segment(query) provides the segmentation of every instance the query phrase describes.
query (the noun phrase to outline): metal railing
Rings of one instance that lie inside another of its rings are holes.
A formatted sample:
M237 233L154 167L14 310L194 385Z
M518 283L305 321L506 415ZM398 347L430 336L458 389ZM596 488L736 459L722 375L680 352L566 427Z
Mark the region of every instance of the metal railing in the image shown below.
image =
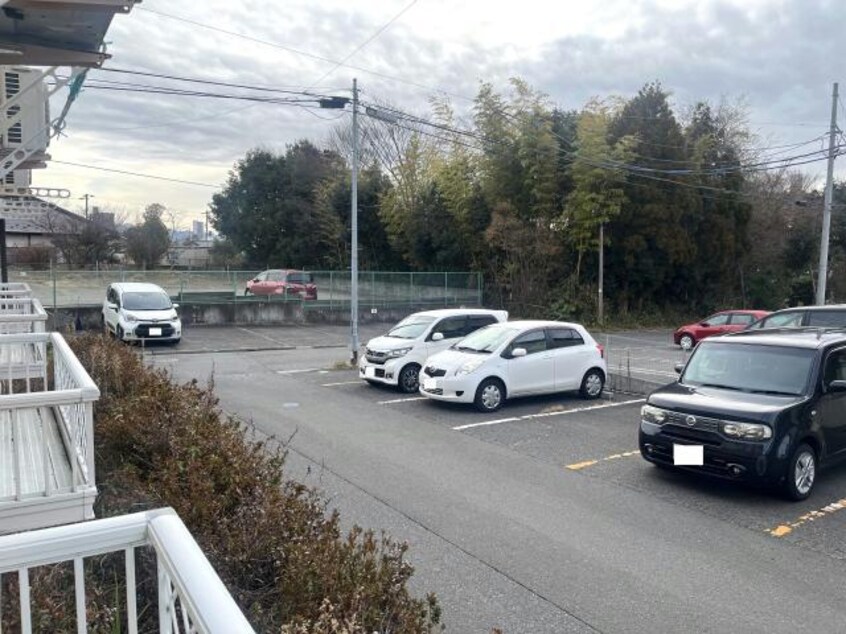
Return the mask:
M66 598L70 610L75 609L77 632L87 632L86 596L84 559L106 554L124 552L125 596L122 601L129 634L136 634L139 630L139 616L147 606L139 606L136 573L136 550L150 546L155 554L157 573L157 596L156 603L158 631L163 634L197 632L201 634L231 634L250 633L254 631L185 525L172 509L167 508L0 537L0 574L16 573L18 578L20 631L29 634L33 631L30 579L30 571L36 567L73 561L74 587Z
M0 297L4 298L17 297L31 297L32 293L28 284L21 282L7 282L5 283L0 283Z
M44 271L10 271L10 278L29 285L35 295L42 298L48 307L89 306L102 304L108 284L116 282L147 282L159 285L174 298L205 297L211 300L228 301L245 299L246 284L260 272L255 270L229 271L208 271L151 270L147 271L120 270L70 271L53 269ZM483 275L473 272L403 272L361 271L359 275L359 302L363 308L401 305L428 304L433 306L482 305ZM306 305L348 305L350 298L350 271L333 271L309 270L318 290L318 304L310 301Z
M45 332L46 328L47 314L39 300L35 298L22 295L5 296L4 292L0 289L0 334L6 334L40 332Z
M45 497L65 493L96 493L93 436L93 404L99 397L99 390L61 335L57 333L34 333L26 334L0 335L0 398L0 413L4 430L3 441L12 445L1 448L4 456L11 453L11 465L4 465L14 479L14 491L0 498L0 520L10 504L29 498ZM53 412L63 452L62 456L54 455L52 420L42 414L44 409ZM55 471L63 466L61 460L67 460L70 479L60 483ZM52 374L48 362L48 351L52 352ZM41 430L32 430L38 424Z

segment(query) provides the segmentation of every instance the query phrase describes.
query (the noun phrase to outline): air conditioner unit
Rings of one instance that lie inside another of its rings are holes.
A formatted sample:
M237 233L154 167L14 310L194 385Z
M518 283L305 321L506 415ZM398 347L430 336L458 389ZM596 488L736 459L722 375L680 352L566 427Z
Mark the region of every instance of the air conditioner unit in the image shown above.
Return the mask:
M50 135L49 122L49 100L46 86L41 78L42 74L37 70L22 67L0 66L0 109L8 119L22 112L21 120L10 127L0 138L0 147L4 150L13 150L22 146L37 151L31 161L36 168L44 159L44 154L49 144ZM16 95L22 91L26 91L17 103L7 108L6 104Z

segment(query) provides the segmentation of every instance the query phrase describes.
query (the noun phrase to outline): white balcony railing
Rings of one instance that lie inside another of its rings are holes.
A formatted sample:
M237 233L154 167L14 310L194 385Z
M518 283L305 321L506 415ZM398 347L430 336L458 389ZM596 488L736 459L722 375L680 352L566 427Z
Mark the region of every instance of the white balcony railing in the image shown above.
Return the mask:
M6 282L4 283L0 283L0 297L6 298L11 297L32 297L31 287L28 284L20 282ZM2 2L0 2L0 6L2 6Z
M15 334L37 332L44 332L48 316L41 303L38 299L21 295L15 295L9 296L0 286L0 334Z
M93 518L93 503L96 496L93 427L93 404L99 397L99 390L60 334L56 333L0 334L0 534ZM48 356L52 356L52 366L47 365Z
M138 616L146 606L139 610L136 574L136 548L151 546L156 556L158 587L156 602L158 630L161 634L196 632L200 634L231 634L250 633L254 631L182 521L171 508L151 511L0 537L0 573L17 573L20 599L20 631L29 634L33 626L31 604L30 571L33 567L73 561L74 575L74 592L67 599L69 612L75 610L77 632L87 632L85 576L83 572L85 558L116 552L124 552L126 593L120 613L126 614L127 632L137 634L139 625Z

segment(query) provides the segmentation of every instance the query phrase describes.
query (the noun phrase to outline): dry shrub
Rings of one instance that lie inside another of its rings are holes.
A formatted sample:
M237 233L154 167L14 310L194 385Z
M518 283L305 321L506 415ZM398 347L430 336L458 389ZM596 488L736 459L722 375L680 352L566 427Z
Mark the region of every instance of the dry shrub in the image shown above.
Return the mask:
M432 632L440 622L440 609L433 594L423 600L412 597L405 586L414 569L405 559L407 545L357 528L342 536L337 513L327 513L325 503L316 491L283 477L284 453L278 445L257 441L236 421L222 414L212 390L193 382L176 386L165 371L148 369L133 349L99 335L88 334L72 340L72 347L102 392L95 409L95 438L98 487L97 517L103 517L163 506L174 507L252 623L260 631L349 633L368 632ZM104 602L102 611L114 611L114 603Z

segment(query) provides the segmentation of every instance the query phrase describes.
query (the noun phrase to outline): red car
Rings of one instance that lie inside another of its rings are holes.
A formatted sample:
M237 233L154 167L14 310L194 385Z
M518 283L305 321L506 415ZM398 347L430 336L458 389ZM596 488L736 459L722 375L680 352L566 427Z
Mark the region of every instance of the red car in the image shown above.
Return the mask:
M317 288L313 281L312 273L296 270L272 269L260 273L253 279L247 282L244 295L284 295L290 297L300 297L307 300L317 300Z
M743 330L756 321L768 315L769 311L755 310L728 310L716 313L701 321L679 327L673 334L674 343L678 345L684 350L691 350L698 341L710 336Z

